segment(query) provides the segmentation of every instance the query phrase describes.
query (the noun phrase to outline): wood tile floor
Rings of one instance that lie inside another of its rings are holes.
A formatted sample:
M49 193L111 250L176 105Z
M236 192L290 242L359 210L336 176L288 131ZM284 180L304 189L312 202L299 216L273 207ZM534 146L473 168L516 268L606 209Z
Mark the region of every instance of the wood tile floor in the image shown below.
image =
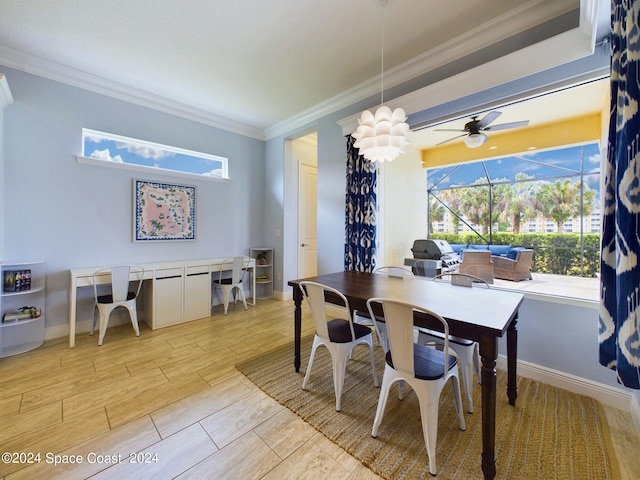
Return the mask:
M237 362L289 342L292 337L293 302L264 300L245 311L240 304L230 306L228 317L217 306L212 317L152 332L142 324L140 337L135 337L129 324L109 329L103 346L97 347L97 337L79 333L75 349L69 349L66 337L50 341L34 351L0 360L0 451L21 453L9 462L0 462L0 478L8 479L111 479L115 478L190 479L338 479L359 480L379 478L356 460L258 389L233 367ZM640 462L636 454L639 440L628 413L608 408L612 435L618 441L624 478L632 479L640 470ZM302 334L313 332L311 321L305 317ZM636 446L624 453L623 441ZM39 461L29 454L40 454Z

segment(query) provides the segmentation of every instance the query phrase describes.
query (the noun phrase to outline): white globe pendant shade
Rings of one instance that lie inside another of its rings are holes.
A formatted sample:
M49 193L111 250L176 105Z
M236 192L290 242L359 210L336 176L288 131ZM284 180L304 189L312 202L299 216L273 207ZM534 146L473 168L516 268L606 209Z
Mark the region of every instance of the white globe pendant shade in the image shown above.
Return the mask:
M352 134L355 139L354 145L367 160L380 162L391 161L404 152L404 147L409 143L407 136L409 125L405 123L406 115L402 108L397 108L392 112L390 108L383 105L373 115L369 110L365 110L358 119L359 125L356 131Z
M484 133L481 132L477 133L473 133L464 138L465 145L469 148L476 148L481 146L487 140L487 136Z

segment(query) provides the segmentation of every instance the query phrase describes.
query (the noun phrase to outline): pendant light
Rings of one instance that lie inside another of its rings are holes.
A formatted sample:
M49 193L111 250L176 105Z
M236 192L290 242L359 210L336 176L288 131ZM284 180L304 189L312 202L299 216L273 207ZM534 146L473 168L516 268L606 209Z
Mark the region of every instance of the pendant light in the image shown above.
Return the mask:
M363 112L358 120L359 125L356 131L352 134L355 139L354 145L367 160L380 162L391 161L404 152L404 147L409 143L407 137L409 127L406 121L406 114L402 108L398 108L392 111L389 107L384 105L384 7L389 0L378 0L379 6L381 10L382 28L381 81L381 105L373 115L368 109Z

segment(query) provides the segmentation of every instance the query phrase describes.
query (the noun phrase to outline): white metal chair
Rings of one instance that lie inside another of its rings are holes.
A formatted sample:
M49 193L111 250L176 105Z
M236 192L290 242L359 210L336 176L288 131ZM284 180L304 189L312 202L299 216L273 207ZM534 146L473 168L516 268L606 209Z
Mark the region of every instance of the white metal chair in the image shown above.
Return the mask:
M250 258L246 256L236 256L225 259L223 265L232 264L230 277L224 275L225 270L221 268L218 279L214 279L213 283L216 288L221 290L223 295L224 314L227 315L230 298L233 293L234 305L237 300L236 293L238 294L243 303L245 309L248 309L243 286L243 281L250 263Z
M462 373L463 385L465 391L467 402L467 411L473 414L473 375L474 369L479 383L481 382L480 361L478 343L472 340L454 336L449 336L449 340L451 348L458 356ZM470 287L476 283L489 289L489 284L482 278L470 274L455 272L439 274L432 279L435 281L441 280L446 281L447 277L451 284L461 286ZM425 345L434 343L442 345L444 335L440 332L419 328L418 331L418 343Z
M374 270L374 273L379 274L385 274L391 276L407 279L410 279L414 277L414 273L412 272L410 268L402 266L384 266L378 268Z
M379 322L374 322L367 313L355 310L354 313L354 322L365 325L374 327L379 344L383 347L384 351L388 352L388 345L386 341L386 331L383 318L378 318ZM413 279L415 275L410 268L402 266L383 266L374 270L374 274L386 275L401 278L404 280L409 280Z
M99 336L98 345L102 345L107 328L110 315L113 310L120 306L124 307L128 310L136 336L140 336L137 314L136 301L141 289L144 273L144 268L139 266L120 265L101 269L93 273L94 302L95 300L94 313L90 335L94 334L97 319L95 314L97 309L99 320ZM98 277L107 275L110 275L111 279L110 288L110 292L99 294Z
M386 322L390 348L385 357L385 368L375 417L372 430L372 436L377 437L379 427L382 421L391 386L398 382L409 384L418 397L424 438L429 461L429 473L436 475L436 448L438 424L438 409L440 393L449 379L452 385L456 410L461 430L465 430L466 426L463 411L456 356L449 354L448 323L437 313L411 304L383 298L372 298L367 301L367 306L372 318L376 318L372 307L373 303L381 304ZM413 337L415 312L423 313L441 322L445 333L443 351L414 343Z
M301 389L306 390L317 348L322 345L326 347L332 358L334 388L336 399L336 411L341 411L341 399L347 362L353 349L360 344L365 344L369 346L372 371L375 386L379 386L375 366L372 331L369 327L352 322L348 300L342 293L335 289L316 282L302 281L299 286L311 312L315 327L315 333L311 353ZM343 311L344 318L332 318L328 315L327 306L337 308ZM342 303L341 305L329 304L326 300L326 294L339 298Z

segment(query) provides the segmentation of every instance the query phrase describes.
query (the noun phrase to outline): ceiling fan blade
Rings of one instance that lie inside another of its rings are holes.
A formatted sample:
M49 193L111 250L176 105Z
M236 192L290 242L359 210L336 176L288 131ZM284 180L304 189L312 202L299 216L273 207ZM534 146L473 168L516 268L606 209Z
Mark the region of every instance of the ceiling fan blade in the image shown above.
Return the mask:
M528 119L527 121L520 121L501 124L486 127L482 130L488 131L489 130L493 131L502 130L527 126L529 123Z
M457 132L467 132L463 129L435 129L432 131L440 131Z
M496 119L500 116L502 112L496 111L491 111L485 115L477 124L478 129L482 129L485 128Z
M464 134L456 136L444 141L437 143L436 146L441 145L462 137L467 136L467 133L464 133Z

